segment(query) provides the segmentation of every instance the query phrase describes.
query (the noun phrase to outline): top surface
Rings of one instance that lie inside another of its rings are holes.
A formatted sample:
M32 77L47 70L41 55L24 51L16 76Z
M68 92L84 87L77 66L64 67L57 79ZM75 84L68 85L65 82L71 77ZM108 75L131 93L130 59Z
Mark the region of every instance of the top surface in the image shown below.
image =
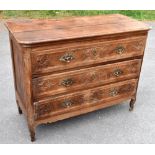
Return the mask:
M6 25L9 30L15 38L19 44L31 44L47 42L54 41L58 41L68 39L84 38L98 36L117 34L130 32L139 31L149 30L148 26L142 22L133 19L123 15L117 14L112 14L114 15L109 15L80 17L76 17L61 19L45 19L23 20L14 20L6 22Z

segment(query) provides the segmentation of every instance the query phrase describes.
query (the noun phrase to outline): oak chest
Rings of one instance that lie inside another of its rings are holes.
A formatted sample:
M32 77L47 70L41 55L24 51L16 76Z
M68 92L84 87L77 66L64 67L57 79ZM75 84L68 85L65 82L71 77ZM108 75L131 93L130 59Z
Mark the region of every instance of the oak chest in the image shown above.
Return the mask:
M122 15L115 14L117 15L112 15L88 17L82 17L70 18L59 20L31 20L9 21L6 24L9 31L14 77L17 106L20 114L23 112L26 116L32 141L35 141L35 129L37 125L44 123L53 122L93 111L99 109L121 103L126 100L130 100L130 106L129 111L133 110L134 104L136 100L136 95L145 46L149 27L143 23Z

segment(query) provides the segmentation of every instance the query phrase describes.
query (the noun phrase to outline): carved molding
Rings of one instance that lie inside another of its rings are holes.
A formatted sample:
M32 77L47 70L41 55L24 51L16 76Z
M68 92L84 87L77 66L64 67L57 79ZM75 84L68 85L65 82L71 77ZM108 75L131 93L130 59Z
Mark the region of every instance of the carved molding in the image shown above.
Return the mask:
M45 91L50 89L50 87L51 89L53 85L51 81L52 80L47 80L45 81L37 81L35 85L36 89L36 90L41 91Z

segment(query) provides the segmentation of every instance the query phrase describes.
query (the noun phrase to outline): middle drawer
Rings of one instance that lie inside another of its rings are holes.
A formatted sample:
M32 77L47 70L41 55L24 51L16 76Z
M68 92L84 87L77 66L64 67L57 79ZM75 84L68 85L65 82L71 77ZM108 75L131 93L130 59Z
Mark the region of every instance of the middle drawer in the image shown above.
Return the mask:
M125 80L138 77L140 69L141 63L141 59L137 59L133 60L127 61L122 62L105 65L103 65L95 67L87 68L79 70L72 71L56 74L49 75L37 78L34 78L32 82L33 86L33 96L36 101L37 99L38 98L45 97L62 93L71 92L75 91L76 90L80 90L94 87L113 82L117 82L123 80Z

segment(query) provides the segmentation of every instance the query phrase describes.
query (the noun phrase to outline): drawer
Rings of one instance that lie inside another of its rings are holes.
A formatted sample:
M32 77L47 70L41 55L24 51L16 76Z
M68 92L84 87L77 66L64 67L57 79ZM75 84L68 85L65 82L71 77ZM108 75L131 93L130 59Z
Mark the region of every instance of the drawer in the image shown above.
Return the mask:
M131 37L127 39L121 39L110 41L100 42L92 44L88 44L78 47L72 47L56 49L38 51L34 52L31 53L32 69L33 75L61 70L69 69L93 64L105 62L115 60L143 55L146 40L146 36L142 36L138 37Z
M79 70L62 73L35 78L33 80L33 95L35 99L42 97L49 96L61 93L72 92L76 90L76 91L82 89L87 89L95 86L99 86L105 84L113 82L117 82L119 81L138 77L140 70L141 63L141 59L135 59L137 60L133 60L116 63L94 67Z
M126 81L125 81L113 84L103 86L94 88L95 89L90 89L82 91L78 91L78 92L60 96L53 97L46 99L42 101L36 102L34 104L35 118L38 119L42 117L43 117L61 114L74 111L75 110L79 110L81 109L99 105L100 104L108 105L109 102L118 103L116 102L120 99L124 100L133 97L133 95L135 95L137 84L138 79L134 79Z

